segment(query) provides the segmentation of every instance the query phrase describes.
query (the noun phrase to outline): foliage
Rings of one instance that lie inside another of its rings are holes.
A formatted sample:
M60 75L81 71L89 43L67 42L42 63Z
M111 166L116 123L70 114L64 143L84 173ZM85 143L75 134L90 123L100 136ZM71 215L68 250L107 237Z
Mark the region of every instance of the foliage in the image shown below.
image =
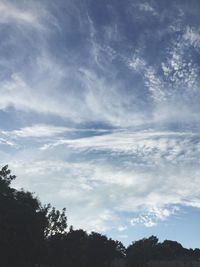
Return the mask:
M51 206L49 203L48 205L44 207L46 213L47 221L47 225L45 229L45 235L46 237L54 235L60 233L58 234L63 234L66 232L67 224L67 220L66 213L65 215L66 210L64 207L60 213L60 211L55 209L55 207L51 207Z
M158 243L158 238L154 236L150 236L149 238L145 238L134 242L127 248L126 255L127 263L127 267L135 267L133 266L141 267L146 266L147 263L151 261L168 261L177 260L184 261L199 260L200 258L200 250L198 249L193 250L191 249L187 249L183 248L181 244L175 241L167 240L166 240L162 243Z
M67 225L66 222L65 209L61 213L48 205L43 207L39 200L32 193L21 190L16 190L10 187L11 181L15 179L16 175L11 175L11 172L8 168L8 164L0 170L0 250L2 255L1 259L4 263L4 265L8 264L8 266L17 266L18 262L20 266L27 265L31 265L38 261L42 261L45 249L45 242L46 234L50 235L62 232Z
M89 234L82 229L74 230L72 225L67 232L67 223L66 210L57 210L49 204L43 206L39 200L32 193L22 190L17 190L10 187L11 182L16 178L6 165L0 171L0 246L1 266L6 267L33 267L37 266L60 267L113 267L113 262L118 259L126 262L126 267L144 267L149 261L160 260L170 260L179 259L198 260L200 257L200 249L184 249L182 245L175 241L166 240L161 244L156 236L152 236L134 242L126 249L121 242L108 238L104 235L93 232Z
M136 241L131 245L127 248L127 266L136 266L141 267L145 266L147 262L151 259L155 259L156 257L156 249L158 245L158 238L154 236L150 236L152 237L142 239L138 241Z
M8 186L10 185L11 181L15 179L16 177L15 175L11 175L11 171L8 169L8 165L5 165L0 171L0 179L1 187L3 183L4 184Z

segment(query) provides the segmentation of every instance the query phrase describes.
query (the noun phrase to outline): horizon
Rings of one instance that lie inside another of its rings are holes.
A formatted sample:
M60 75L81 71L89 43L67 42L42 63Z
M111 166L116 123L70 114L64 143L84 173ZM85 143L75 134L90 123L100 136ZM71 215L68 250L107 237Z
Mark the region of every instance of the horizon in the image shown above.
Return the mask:
M69 225L89 231L96 231L118 240L126 245L135 240L154 235L161 241L166 239L175 240L188 248L200 247L200 234L198 230L200 218L200 81L200 2L193 0L148 1L132 0L103 0L99 1L85 0L32 0L28 1L0 0L0 66L1 70L0 81L0 165L8 165L17 178L12 184L16 189L24 188L36 194L43 204L50 203L59 209L65 206Z

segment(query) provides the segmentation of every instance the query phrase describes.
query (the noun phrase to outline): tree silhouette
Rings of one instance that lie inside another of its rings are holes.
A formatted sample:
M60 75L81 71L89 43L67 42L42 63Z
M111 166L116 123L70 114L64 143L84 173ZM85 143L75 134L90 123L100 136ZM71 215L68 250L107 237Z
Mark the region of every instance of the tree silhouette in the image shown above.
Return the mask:
M44 207L47 219L47 225L45 229L45 235L46 237L57 234L63 234L66 232L67 224L67 220L66 213L65 215L66 209L64 208L60 213L60 211L55 209L55 207L51 207L51 205L49 204Z
M65 210L60 212L49 206L51 205L43 206L37 198L32 193L21 190L16 190L10 187L11 182L16 178L11 172L6 164L0 171L0 251L2 255L1 260L4 264L4 266L34 266L34 264L43 261L45 250L45 240L47 233L50 235L62 232L67 225L66 221Z
M126 261L126 267L144 267L148 262L162 260L166 261L179 260L186 260L191 261L200 259L200 249L184 249L181 244L175 241L166 240L160 244L156 236L152 236L133 242L126 250L121 242L108 238L104 235L94 232L89 234L82 229L74 230L72 225L67 232L67 219L64 208L62 211L57 210L49 204L43 206L38 198L28 191L11 188L11 182L17 177L11 174L7 164L0 171L0 266L5 267L40 267L44 266L53 267L114 267L113 263L120 259L122 264Z
M11 171L8 169L8 165L5 165L0 171L0 178L1 188L3 184L8 187L10 185L11 181L15 179L16 177L15 175L11 175Z
M157 255L156 250L157 246L158 248L158 238L154 236L150 236L152 237L142 239L134 242L134 243L127 248L127 266L134 266L141 267L145 266L148 261L156 258Z

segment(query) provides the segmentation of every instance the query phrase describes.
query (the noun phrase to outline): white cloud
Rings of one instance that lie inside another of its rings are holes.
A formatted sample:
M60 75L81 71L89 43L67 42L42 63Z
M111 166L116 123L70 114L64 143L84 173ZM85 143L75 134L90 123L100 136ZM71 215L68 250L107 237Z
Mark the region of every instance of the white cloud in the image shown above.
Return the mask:
M128 63L128 66L135 71L138 72L144 76L144 83L145 85L148 89L154 101L157 102L164 101L165 99L165 93L162 82L156 73L153 67L148 65L147 62L136 55L135 55L132 60Z
M140 3L138 6L141 11L149 12L155 16L158 15L158 14L155 9L156 8L154 8L147 2L143 2L145 3Z
M123 225L120 225L118 228L119 233L120 232L125 232L123 231L127 230L127 226Z
M134 226L138 224L141 224L145 226L146 227L151 227L156 226L159 222L160 221L164 221L169 217L179 212L179 208L175 206L171 208L167 208L165 207L161 208L155 207L151 209L144 214L137 217L132 218L130 221L131 225Z
M9 24L14 26L15 27L21 26L26 27L30 27L34 28L38 30L45 30L46 26L45 28L43 21L45 17L47 17L46 18L50 16L43 7L43 6L32 5L31 2L32 4L31 0L29 3L30 5L25 6L21 6L20 2L15 4L10 1L5 1L1 0L0 3L0 24Z
M199 49L200 47L200 32L195 30L196 29L190 28L192 27L187 27L185 33L183 34L183 38L187 43L188 41L190 45L194 46L194 47Z
M181 91L183 95L188 95L188 96L195 91L198 87L199 81L198 76L198 72L199 70L197 65L190 60L186 59L184 55L185 53L185 44L181 41L176 43L175 47L170 51L170 54L165 63L162 63L162 69L164 73L165 76L171 84L168 85L169 89L169 94L167 96L172 97L177 93Z
M156 225L156 224L152 219L147 216L140 215L142 216L135 218L131 219L130 223L131 223L132 226L134 226L138 224L142 224L146 227L152 227Z
M146 81L145 83L147 87L151 93L153 98L156 102L163 101L165 100L165 93L163 89L163 85L159 78L158 77L155 73L154 69L150 67L149 67L145 70L144 75L146 79Z
M145 67L146 69L146 62L142 59L137 56L134 56L130 62L129 63L130 68L134 69L136 71L140 71L144 69Z
M192 160L200 154L200 144L199 137L198 133L182 132L160 132L148 131L140 132L122 131L116 132L118 131L112 133L99 136L95 136L89 137L70 140L68 139L61 139L52 143L46 144L40 148L42 150L46 150L51 149L65 145L70 148L80 151L87 151L88 149L91 151L107 151L114 154L118 155L122 154L134 155L141 161L146 161L146 163L159 165L167 162L175 164L182 161L188 161ZM194 138L196 145L194 150L193 143Z
M0 144L2 145L15 146L15 143L5 139L6 138L1 138L0 136Z
M29 137L27 138L33 137L31 138L48 137L52 137L57 136L61 134L68 133L79 133L89 132L105 134L109 130L104 129L84 128L81 129L77 128L63 127L45 124L33 124L33 125L14 130L10 131L6 131L2 130L1 132L6 139L24 138Z
M29 12L23 11L19 9L13 5L8 2L2 1L0 3L0 23L9 23L10 21L22 23L35 24L36 22L37 21L35 16Z
M60 142L61 146L56 145L42 150L29 146L22 149L14 156L10 155L9 164L18 177L15 184L18 188L23 187L38 193L44 203L50 202L59 208L66 206L70 222L77 227L82 227L88 230L105 231L112 228L118 229L118 231L125 231L128 226L126 215L121 217L120 213L133 212L132 224L142 224L147 227L151 227L179 212L178 205L185 205L199 207L200 200L198 196L200 192L198 159L200 152L199 135L194 133L154 132L137 132L133 133L125 131L115 132L101 136L82 138ZM24 135L23 129L18 136ZM51 139L55 132L53 128ZM193 167L189 167L192 161ZM24 133L30 135L29 131ZM133 215L139 213L138 217ZM195 149L193 141L195 139Z
M49 137L69 131L71 131L73 130L65 127L58 127L50 125L32 125L34 126L25 127L18 130L8 131L3 131L4 134L10 136L11 138L20 137Z
M33 112L57 115L71 120L77 123L87 123L93 121L99 121L121 127L132 126L140 124L144 124L150 120L158 119L159 105L165 106L167 110L163 113L164 119L170 119L170 113L177 113L181 110L173 104L176 102L186 110L188 114L194 115L191 106L184 102L188 97L192 97L197 92L199 83L198 74L198 68L190 62L186 64L179 50L179 46L175 49L170 50L167 60L161 63L160 67L163 71L164 75L170 82L166 83L158 73L159 68L150 65L141 55L143 54L137 51L131 60L125 54L121 53L105 42L105 44L98 44L95 39L95 28L92 20L88 17L88 21L90 28L90 37L92 41L93 49L92 59L106 69L108 76L99 75L98 71L94 68L86 67L80 67L79 63L75 62L71 65L61 63L61 60L56 60L48 50L47 44L40 40L39 43L41 51L32 61L29 71L23 69L12 73L9 79L0 81L2 96L0 100L0 109L6 109L12 107L23 112ZM104 51L109 58L115 58L128 67L136 72L140 73L148 94L145 93L142 97L137 95L137 91L142 90L142 88L133 88L131 84L125 94L123 80L109 79L116 76L115 68L109 69L109 65L104 64L105 61L100 62L100 54L105 56ZM152 109L145 113L144 105L145 101ZM197 97L193 101L198 104Z
M78 121L80 116L79 114L80 110L76 110L74 107L79 104L81 107L79 98L74 97L72 93L67 92L67 94L63 92L63 88L64 76L65 70L61 70L61 66L52 61L49 56L46 56L36 59L36 63L32 70L33 71L31 79L28 79L22 75L16 73L11 76L10 80L0 82L1 88L2 96L0 100L0 108L5 109L11 106L15 107L17 110L26 111L34 111L39 113L54 114L61 116L73 118ZM54 91L59 90L58 94ZM85 114L83 111L83 116ZM62 96L61 98L60 93Z
M136 104L132 111L129 107L132 102L136 102L134 94L130 98L126 98L121 89L122 84L116 84L115 81L111 82L99 76L95 72L88 69L78 69L68 66L64 66L53 60L50 55L45 54L35 59L30 71L32 71L31 78L25 76L20 73L13 73L9 79L0 82L2 96L0 100L0 109L6 109L11 106L18 110L23 111L42 113L51 115L52 114L67 118L77 123L82 123L90 121L102 121L116 126L122 125L137 124L141 122L144 116L140 114ZM70 77L76 77L76 81Z
M91 18L79 18L78 27L89 25L89 37L83 29L82 33L86 41L80 50L68 45L73 38L69 38L70 18L62 21L62 25L56 25L61 34L57 41L56 30L51 36L40 29L51 29L51 25L56 23L48 12L48 6L39 9L26 6L22 9L9 1L0 1L0 26L10 25L18 30L8 39L5 47L10 41L9 51L16 51L11 60L8 56L0 62L3 71L6 67L6 73L0 81L0 109L7 110L11 107L21 112L60 116L65 126L68 120L83 125L95 123L109 124L120 128L110 131L93 129L94 136L71 139L67 137L67 132L76 132L80 136L90 128L83 130L44 124L33 124L28 120L25 127L10 131L4 130L0 138L0 145L8 144L10 150L12 146L21 148L16 151L0 153L0 158L7 161L18 176L15 186L24 187L39 194L43 202L50 202L59 207L66 206L69 218L76 227L82 227L89 230L103 230L115 228L122 232L126 230L127 219L119 214L133 213L132 224L138 223L151 227L179 212L176 206L181 205L200 207L200 186L199 177L200 139L198 131L199 117L199 69L190 55L190 47L199 48L199 33L192 28L186 28L181 34L181 16L178 27L173 20L169 30L180 36L164 44L162 61L157 58L149 63L144 44L148 44L148 30L133 43L125 33L121 33L119 41L119 32L123 27L123 22L119 28L110 26L103 28L106 33L102 37ZM140 11L156 15L156 10L148 2L138 4ZM173 121L178 122L179 132L173 132ZM141 129L150 129L152 124L152 130L136 131L134 127L139 125ZM61 35L67 37L59 43ZM32 31L32 27L37 31L37 37ZM124 63L119 69L117 63ZM19 49L14 50L20 42ZM94 135L101 132L101 136ZM101 42L97 41L106 38Z

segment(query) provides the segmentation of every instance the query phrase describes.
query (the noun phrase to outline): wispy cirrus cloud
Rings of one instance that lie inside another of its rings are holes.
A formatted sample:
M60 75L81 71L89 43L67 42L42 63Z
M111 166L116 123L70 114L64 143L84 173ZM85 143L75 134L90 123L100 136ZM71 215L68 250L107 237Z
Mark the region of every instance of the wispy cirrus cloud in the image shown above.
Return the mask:
M90 1L84 4L80 1L60 1L56 4L41 0L28 2L0 1L0 36L2 41L0 47L0 118L1 122L0 143L1 149L0 153L1 163L10 163L12 169L19 177L16 181L15 186L29 189L36 192L44 202L51 202L58 207L66 206L72 223L77 227L83 227L89 230L108 231L113 228L122 236L126 237L131 226L143 225L148 228L169 220L178 214L187 206L199 208L199 162L200 152L199 119L200 110L199 105L199 33L198 26L199 14L193 6L194 2L188 7L176 3L129 1L125 4L115 0L109 3Z
M142 224L147 227L152 227L179 213L184 205L196 207L200 205L198 180L199 172L198 161L200 150L199 137L198 133L184 132L163 132L145 131L134 132L122 130L114 130L110 133L102 132L100 136L81 137L63 139L62 136L68 129L43 125L44 132L40 132L41 126L36 126L11 132L9 136L16 135L18 139L14 139L21 145L21 141L27 136L41 141L41 137L51 137L51 141L46 139L47 144L31 147L30 144L23 143L23 149L17 151L17 156L10 156L9 162L19 177L14 186L20 187L24 186L33 190L39 194L44 202L53 201L54 205L58 206L66 204L72 223L77 227L83 227L89 230L102 231L109 231L109 229L118 229L120 225L128 228L132 225ZM38 135L32 133L38 130ZM49 180L48 187L45 181ZM87 213L87 219L83 216ZM122 218L121 213L125 214Z
M182 57L185 53L180 38L173 40L175 44L173 48L169 45L165 47L166 56L162 62L156 67L148 62L144 55L144 51L140 49L133 55L126 55L120 52L108 42L100 43L95 29L96 25L89 16L87 21L83 20L90 25L89 37L96 52L96 57L93 53L90 58L97 64L91 71L91 65L83 66L75 60L70 66L60 60L55 60L50 51L45 43L40 42L42 52L36 55L35 59L32 59L29 72L24 75L24 68L20 71L12 73L9 79L4 80L1 85L3 92L3 96L0 103L2 109L6 109L11 106L23 111L42 113L52 115L57 115L81 123L86 123L89 121L100 121L116 126L132 126L133 124L144 123L155 118L158 119L157 114L160 114L160 106L171 109L177 98L180 105L189 113L193 113L192 108L185 100L194 94L194 88L198 88L198 67L192 60L188 61ZM139 74L143 84L135 85L132 92L126 89L129 98L123 93L124 83L123 79L116 78L118 75L116 69L112 63L116 60L120 62L124 68L128 68L127 72L131 71L130 75L134 76L127 82L130 84L134 78L138 79ZM143 86L146 91L142 98L139 92ZM98 71L99 66L103 69L104 67L103 75ZM159 74L161 68L163 72L163 76ZM169 113L170 112L163 112L163 116ZM194 99L196 107L198 101ZM173 107L175 113L177 107ZM108 57L112 61L107 61ZM77 79L72 79L73 75ZM177 110L181 110L179 106Z
M64 127L60 127L44 125L32 125L34 126L26 127L25 127L19 130L16 130L8 132L3 131L3 133L8 135L11 137L22 137L20 138L27 137L47 137L57 135L64 132L68 131L69 129Z
M0 3L0 22L1 26L10 26L16 29L21 29L22 32L24 27L24 29L30 28L28 29L31 30L35 30L43 33L44 34L45 32L50 30L51 29L47 27L47 22L48 22L53 26L56 28L59 25L57 25L55 17L47 10L43 4L38 1L34 3L33 1L30 1L25 4L18 2L1 0Z
M183 39L191 45L198 49L200 48L200 33L199 31L188 26L187 28L186 26L185 34L184 32Z
M80 128L64 127L52 125L44 124L35 124L33 125L21 128L16 130L4 131L5 130L0 131L1 134L8 139L17 139L15 138L22 139L27 137L30 138L34 138L36 139L48 137L56 137L54 138L61 136L61 137L66 133L79 133L89 132L93 134L106 134L104 133L111 131L107 129L83 128Z
M137 72L144 75L144 83L145 85L148 89L152 97L152 98L155 102L159 102L165 100L165 96L166 94L164 90L162 81L160 79L156 74L154 68L148 65L144 60L145 59L140 59L137 55L133 57L133 58L129 63L130 68Z
M150 5L151 4L147 2L143 2L143 3L138 4L138 7L140 11L149 12L155 16L158 15L158 14L155 9L155 8Z
M199 197L198 180L199 171L180 170L176 169L176 175L172 172L163 167L159 170L160 175L156 177L153 170L146 172L136 171L126 165L117 169L110 161L106 163L96 159L91 160L91 162L67 163L64 161L46 160L47 154L39 160L25 160L21 158L22 161L11 161L11 165L19 176L18 182L16 184L17 187L24 186L33 190L40 194L44 202L53 201L53 204L59 207L65 203L72 223L77 227L83 227L89 230L97 230L99 231L118 228L118 226L122 224L129 228L132 224L140 223L148 227L156 225L158 223L167 219L174 214L179 212L177 206L183 205L199 207ZM130 221L129 216L119 216L121 213L136 214ZM46 178L51 182L46 184ZM88 214L86 218L83 214ZM25 165L30 167L23 168ZM138 212L142 215L137 216ZM26 182L23 181L26 176ZM193 184L190 182L193 178ZM53 154L49 155L50 159Z
M23 24L27 24L33 26L37 26L38 20L37 16L31 12L27 10L22 10L16 6L12 4L8 1L1 1L0 4L0 15L1 13L0 23L7 24L12 23Z
M112 133L98 136L94 136L77 139L70 140L65 139L61 139L52 143L46 144L40 149L45 150L51 149L65 145L73 149L81 151L87 150L96 151L107 151L118 154L119 153L124 154L135 155L139 159L151 163L149 162L160 164L166 162L170 162L174 161L174 165L183 160L192 160L197 157L200 152L199 145L199 133L183 132L164 132L144 131L134 132L121 130L120 132L116 131ZM194 141L196 145L194 150L194 146L193 148Z

